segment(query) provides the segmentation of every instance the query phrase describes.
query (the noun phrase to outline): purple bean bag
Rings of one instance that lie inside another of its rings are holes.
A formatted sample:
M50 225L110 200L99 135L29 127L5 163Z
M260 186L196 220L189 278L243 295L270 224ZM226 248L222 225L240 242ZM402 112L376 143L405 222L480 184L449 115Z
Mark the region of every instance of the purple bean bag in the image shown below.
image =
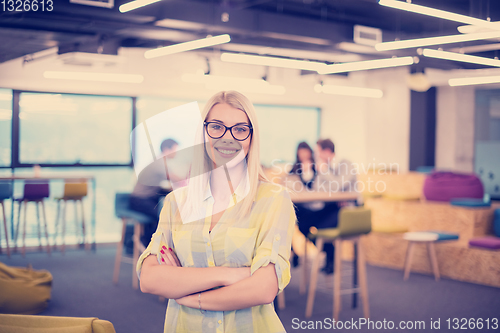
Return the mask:
M484 189L481 181L475 174L464 174L449 172L435 172L426 177L424 184L424 188L423 190L425 198L432 201L449 201L454 198L475 198L482 199L484 195Z
M486 237L474 238L469 241L470 246L486 248L496 250L496 249L500 249L500 237L487 236Z

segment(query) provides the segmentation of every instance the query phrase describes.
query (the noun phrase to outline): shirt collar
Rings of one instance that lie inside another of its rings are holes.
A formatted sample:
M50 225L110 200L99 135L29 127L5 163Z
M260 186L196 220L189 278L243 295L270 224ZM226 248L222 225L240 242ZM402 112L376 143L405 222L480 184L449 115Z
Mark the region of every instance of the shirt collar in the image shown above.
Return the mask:
M249 177L247 172L245 172L245 175L240 182L238 186L235 190L234 194L236 197L236 201L239 202L245 198L248 194L250 190L249 181ZM213 197L211 190L210 181L210 177L205 188L205 193L203 197L203 201L205 201L212 197Z
M205 201L210 198L212 197L211 189L210 184L210 178L209 178L205 189L205 193L203 197L203 201Z

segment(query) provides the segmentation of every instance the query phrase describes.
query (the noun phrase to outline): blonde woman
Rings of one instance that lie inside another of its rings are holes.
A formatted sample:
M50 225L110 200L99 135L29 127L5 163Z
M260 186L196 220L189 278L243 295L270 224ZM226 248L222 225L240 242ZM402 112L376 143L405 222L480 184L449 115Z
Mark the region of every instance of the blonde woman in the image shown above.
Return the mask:
M296 218L288 192L282 187L267 181L260 166L259 155L259 133L254 107L244 95L234 91L216 93L207 103L202 113L203 125L200 132L200 145L193 149L198 159L193 162L188 186L174 191L166 197L160 217L159 226L148 247L138 261L141 291L169 298L164 328L166 332L285 332L283 326L275 312L272 303L276 295L290 282L289 260L292 235Z

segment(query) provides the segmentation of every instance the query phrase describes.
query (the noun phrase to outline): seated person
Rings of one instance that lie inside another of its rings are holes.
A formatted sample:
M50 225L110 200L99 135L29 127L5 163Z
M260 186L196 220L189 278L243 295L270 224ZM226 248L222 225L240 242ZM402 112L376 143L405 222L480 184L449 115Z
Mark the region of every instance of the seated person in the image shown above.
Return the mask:
M161 148L162 158L159 158L150 164L140 172L137 182L132 192L129 204L130 209L141 213L151 217L154 222L144 226L143 242L148 243L157 228L159 207L158 206L160 200L171 191L165 187L165 183L168 183L171 177L168 172L166 164L175 157L177 150L178 144L175 140L168 138L161 143Z
M356 176L351 163L345 159L336 164L335 159L335 147L333 142L329 139L321 140L317 142L315 157L316 157L316 176L313 182L312 190L319 191L339 192L342 191L355 191ZM347 203L327 202L314 202L305 204L296 204L296 212L299 230L307 237L310 229L313 226L319 229L326 228L333 228L337 227L338 221L338 211ZM330 243L326 243L323 248L326 253L326 263L322 270L327 274L333 274L334 245Z

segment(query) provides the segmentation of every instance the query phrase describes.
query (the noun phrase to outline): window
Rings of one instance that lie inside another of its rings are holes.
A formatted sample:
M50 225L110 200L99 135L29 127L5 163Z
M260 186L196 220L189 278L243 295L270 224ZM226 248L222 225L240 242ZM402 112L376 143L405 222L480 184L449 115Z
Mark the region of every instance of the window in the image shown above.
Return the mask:
M294 162L296 158L296 151L298 144L302 141L307 142L313 150L319 135L319 121L320 113L318 108L306 107L271 106L255 105L257 115L260 128L261 142L261 163L265 166L271 167L273 160L289 162Z
M5 166L10 166L11 162L11 137L12 115L12 90L4 89L0 89L0 167Z
M119 97L65 94L33 93L21 92L19 99L19 112L20 124L19 163L24 164L81 164L85 165L100 164L115 164L122 165L130 163L130 152L129 137L132 127L132 97Z

